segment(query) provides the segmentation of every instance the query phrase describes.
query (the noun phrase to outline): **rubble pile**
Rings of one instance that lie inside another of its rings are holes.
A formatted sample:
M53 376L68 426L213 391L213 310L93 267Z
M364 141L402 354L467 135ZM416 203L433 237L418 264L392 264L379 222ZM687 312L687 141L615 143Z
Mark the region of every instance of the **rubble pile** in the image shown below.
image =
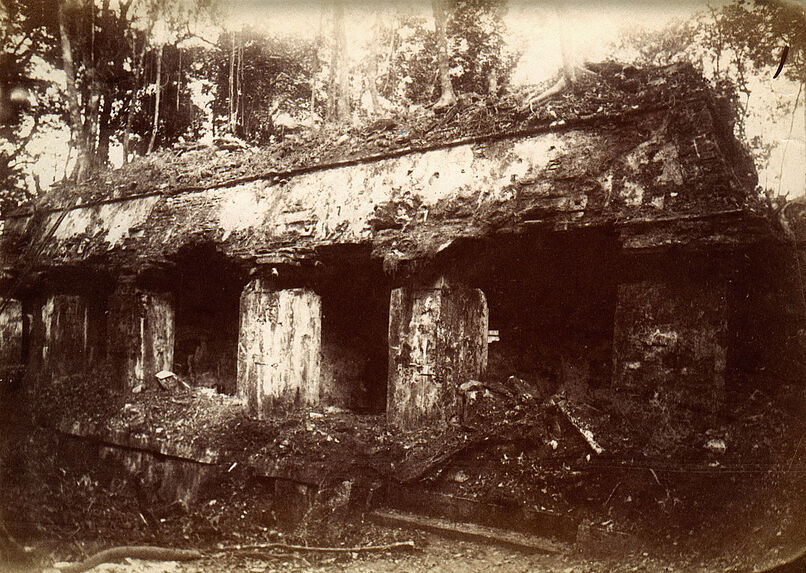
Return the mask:
M99 390L94 378L64 380L42 389L34 400L33 417L46 426L58 426L58 419L94 423L101 436L118 432L149 435L161 442L187 446L181 451L215 452L221 466L261 469L282 467L338 485L345 481L390 480L403 486L415 485L460 498L515 508L519 511L554 512L578 520L589 514L616 520L624 527L636 527L660 513L683 520L693 504L703 503L697 479L718 480L770 475L798 465L803 455L791 430L804 393L791 385L782 389L790 398L768 396L760 391L732 395L731 415L708 429L693 431L673 452L664 455L643 449L636 421L559 395L542 396L539 388L513 375L504 382L470 381L462 386L464 402L461 420L442 431L389 432L383 415L359 415L334 408L280 414L267 421L249 417L240 398L216 393L213 389L180 387L168 392L155 382L142 391L116 401Z

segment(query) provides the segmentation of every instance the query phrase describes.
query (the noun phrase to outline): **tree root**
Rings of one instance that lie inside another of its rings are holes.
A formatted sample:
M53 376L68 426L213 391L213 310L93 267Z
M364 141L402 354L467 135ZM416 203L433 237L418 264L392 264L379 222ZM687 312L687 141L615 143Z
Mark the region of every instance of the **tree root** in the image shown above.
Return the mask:
M577 82L580 77L585 77L598 76L599 74L592 70L577 66L565 71L555 83L547 89L537 94L528 95L523 109L527 108L534 114L534 106L551 99L555 97L569 89L575 89Z
M413 540L391 543L390 544L352 547L320 547L314 546L294 545L282 543L271 543L244 545L238 545L223 547L221 551L246 551L261 550L282 549L290 551L296 551L320 553L353 553L383 551L397 549L412 549L416 546Z
M119 561L126 558L160 561L188 561L203 558L203 553L197 550L190 550L145 546L120 546L101 551L79 563L53 568L63 573L82 573L103 563ZM223 547L219 553L223 553L235 551L251 551L281 549L292 551L323 553L353 553L382 551L398 549L412 549L416 546L413 540L380 545L353 547L321 547L285 544L286 543L271 543L244 545L238 545Z
M557 82L543 92L529 97L526 102L526 106L533 112L534 112L533 106L548 100L565 91L568 86L564 76L561 76Z
M188 561L201 558L203 554L196 550L186 550L169 548L145 546L120 546L101 551L91 556L82 562L58 568L61 573L81 573L103 563L119 561L125 558L164 561Z

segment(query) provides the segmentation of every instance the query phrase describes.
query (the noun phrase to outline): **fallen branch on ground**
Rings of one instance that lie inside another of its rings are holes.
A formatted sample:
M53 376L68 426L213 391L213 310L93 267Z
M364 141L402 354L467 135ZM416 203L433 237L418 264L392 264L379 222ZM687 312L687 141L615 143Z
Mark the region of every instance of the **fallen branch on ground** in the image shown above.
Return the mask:
M127 558L161 561L187 561L199 559L203 556L200 551L146 546L120 546L100 551L81 562L63 567L54 567L64 573L82 573L103 563L114 562Z
M231 551L277 549L283 549L291 551L298 551L324 553L352 553L382 551L405 548L412 549L415 547L415 543L412 539L407 541L390 543L390 544L353 547L325 547L294 545L282 543L266 543L258 544L226 546L221 548L222 551Z
M597 454L601 454L604 452L604 448L594 439L594 435L590 430L585 428L583 423L573 414L564 401L560 399L552 398L551 401L579 433L593 451Z

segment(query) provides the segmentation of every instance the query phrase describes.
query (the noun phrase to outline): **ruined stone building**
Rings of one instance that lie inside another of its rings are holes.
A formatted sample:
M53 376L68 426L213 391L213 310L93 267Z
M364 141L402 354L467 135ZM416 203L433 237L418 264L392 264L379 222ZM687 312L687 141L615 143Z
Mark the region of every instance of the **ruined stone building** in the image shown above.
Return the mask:
M734 137L729 113L689 66L638 70L615 65L600 66L594 84L533 109L513 100L464 102L459 110L414 122L380 121L342 136L297 133L266 150L209 148L167 151L79 185L63 184L38 203L6 216L2 237L3 286L2 360L25 364L28 378L76 374L102 367L98 382L126 393L166 369L191 382L241 396L258 418L297 408L333 406L357 412L385 412L390 426L401 429L444 426L462 420L465 384L475 380L504 383L513 374L549 395L557 393L593 403L605 396L624 398L634 415L658 400L704 414L720 410L734 370L754 369L766 360L764 346L775 329L765 307L764 268L786 244L778 239L757 199L752 161Z

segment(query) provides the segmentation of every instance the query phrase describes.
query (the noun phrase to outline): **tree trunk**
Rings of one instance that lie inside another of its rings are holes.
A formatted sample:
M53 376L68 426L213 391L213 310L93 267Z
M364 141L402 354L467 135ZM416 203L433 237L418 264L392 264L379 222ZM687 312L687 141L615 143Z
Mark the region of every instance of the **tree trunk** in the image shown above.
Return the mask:
M91 39L90 50L85 52L85 67L89 92L89 97L86 104L85 113L84 136L87 146L87 150L90 155L92 163L95 164L98 144L101 98L103 89L98 68L98 51L105 52L103 41L103 36L96 42L95 19L95 8L93 0L87 0L87 6L91 13L90 26L90 35ZM105 0L102 4L101 26L103 31L108 30L109 0Z
M235 135L237 122L236 107L236 95L235 80L236 46L234 32L231 39L231 46L229 72L229 130L232 135Z
M380 41L380 19L376 16L375 28L371 42L367 74L368 89L370 94L372 107L371 113L376 114L382 111L377 85L378 67L378 44Z
M317 32L314 50L314 62L310 71L310 88L311 92L309 105L312 118L316 111L316 71L321 66L319 57L323 34L323 27L325 12L325 6L323 2L320 11L320 16L319 27Z
M349 121L350 117L349 90L349 80L347 72L346 43L344 23L344 0L333 0L333 46L330 65L328 87L328 102L326 119L331 122L334 118L341 122Z
M556 6L556 14L558 22L563 71L563 76L568 88L574 89L577 81L577 67L573 59L573 52L570 39L567 32L567 27L565 24L568 20L568 14L565 5L561 3Z
M153 150L159 126L161 95L161 75L163 48L163 44L159 44L157 51L156 82L155 107L153 117L153 123L151 136L146 153L150 154Z
M64 12L65 2L61 0L58 5L58 17L63 65L66 78L67 100L70 119L71 137L77 152L76 164L74 174L77 180L83 180L89 172L91 161L90 152L84 136L82 117L76 82L75 68L73 60L71 43Z
M98 140L96 151L96 162L99 166L107 163L109 158L109 144L113 131L110 125L111 112L112 106L112 96L108 93L104 95L103 104L101 107L99 119Z
M138 55L137 71L135 79L136 83L133 87L128 109L127 116L126 125L123 138L123 149L124 163L128 163L130 150L130 137L136 105L139 98L140 90L143 82L145 54L148 46L148 37L152 28L150 26L147 33L144 38L142 47Z
M237 54L236 85L236 92L237 96L236 105L236 133L239 137L243 137L246 123L245 120L245 108L243 84L243 39L241 35L239 38L239 44Z
M326 114L326 121L332 121L335 115L337 94L337 69L338 63L336 42L334 38L331 54L330 64L328 76L328 94Z
M102 31L101 40L101 53L105 55L103 80L100 86L103 103L99 106L98 128L94 163L99 166L108 163L109 145L113 130L110 126L113 99L118 92L118 88L110 78L117 78L122 76L123 64L121 56L122 51L115 45L119 37L119 24L113 20L110 8L110 0L103 0L101 14ZM120 7L121 11L121 21L125 20L128 7L124 2Z
M575 89L580 75L587 75L592 73L574 62L574 54L571 40L568 36L565 24L569 17L564 4L560 3L556 7L556 13L562 60L562 74L557 82L543 92L527 98L527 105L530 109L535 105L555 97L569 89Z
M349 98L349 82L346 52L346 42L344 20L344 0L336 0L336 43L338 54L338 68L337 72L338 76L337 105L337 117L340 122L345 122L349 121L351 113Z
M390 82L396 81L396 62L394 57L398 47L398 31L399 25L396 23L391 31L390 37L391 36L387 54L385 58L387 72L386 76L386 80L384 83L384 91L388 92L390 86Z
M175 109L178 114L180 107L180 96L182 84L182 49L177 46L174 46L177 48L178 60L178 65L176 86L176 90Z
M449 60L447 40L446 22L447 20L445 9L444 0L432 0L432 7L435 24L435 30L437 39L438 53L438 66L441 94L439 100L432 106L437 109L451 106L456 104L456 99L449 73Z

